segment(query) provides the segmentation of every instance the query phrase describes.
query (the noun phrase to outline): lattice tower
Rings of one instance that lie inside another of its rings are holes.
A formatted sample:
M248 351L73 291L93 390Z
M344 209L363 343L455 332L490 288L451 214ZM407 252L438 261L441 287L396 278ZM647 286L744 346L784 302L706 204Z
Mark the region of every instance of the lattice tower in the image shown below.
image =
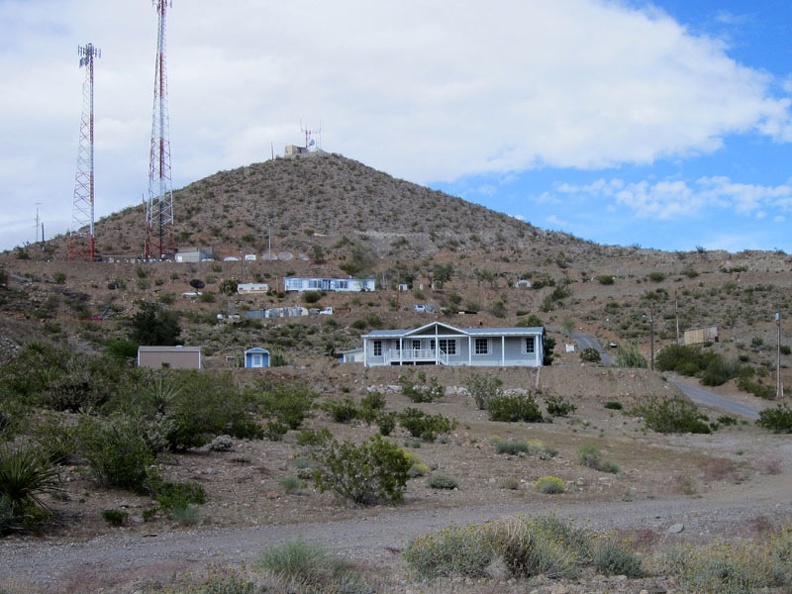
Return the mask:
M68 259L93 261L95 257L94 213L94 61L102 52L89 43L78 48L79 62L81 68L86 66L86 76L83 85L83 102L73 200L72 219L69 237Z
M169 131L169 121L167 105L167 79L165 45L166 17L167 8L172 5L171 0L152 0L158 14L158 34L155 67L154 101L152 123L149 176L149 191L146 209L146 224L147 230L144 256L146 260L168 258L172 257L175 251L173 224L174 224Z

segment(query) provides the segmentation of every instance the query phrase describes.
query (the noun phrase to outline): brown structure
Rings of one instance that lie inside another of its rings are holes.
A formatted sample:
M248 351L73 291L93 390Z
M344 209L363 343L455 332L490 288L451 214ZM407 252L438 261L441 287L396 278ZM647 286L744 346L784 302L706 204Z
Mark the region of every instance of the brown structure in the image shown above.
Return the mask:
M137 363L139 367L159 369L163 368L184 369L202 369L201 347L181 346L140 346L138 349Z

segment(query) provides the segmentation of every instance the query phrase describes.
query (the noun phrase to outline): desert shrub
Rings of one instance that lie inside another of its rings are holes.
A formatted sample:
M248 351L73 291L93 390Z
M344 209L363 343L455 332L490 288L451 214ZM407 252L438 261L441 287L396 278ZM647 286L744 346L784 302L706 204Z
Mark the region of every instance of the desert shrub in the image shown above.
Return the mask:
M534 486L537 491L544 494L561 494L566 492L566 484L564 480L560 478L552 476L545 476L540 478L536 481Z
M330 490L356 503L367 505L381 502L401 503L405 489L411 463L398 446L378 435L372 437L359 445L349 441L340 443L324 430L316 434L315 442L310 446L309 455L317 464L313 476L314 483L320 491Z
M181 332L178 313L167 309L155 303L143 302L138 302L139 309L133 316L131 320L131 339L139 345L157 346L162 345L170 346L179 344L179 336Z
M549 577L560 578L571 578L576 576L578 553L553 531L552 526L536 521L527 520L517 517L503 518L493 524L491 537L495 547L512 576L525 578L543 574Z
M304 585L310 592L352 592L357 590L340 588L341 584L352 584L359 581L359 576L350 567L319 544L298 539L285 542L264 551L260 556L257 563L257 568L285 580Z
M358 418L359 414L359 410L354 400L350 395L341 400L330 399L326 400L321 404L321 408L330 415L334 422L341 423L348 423Z
M682 345L669 345L661 350L656 357L656 366L659 371L673 371L685 376L699 376L704 385L713 386L721 385L727 381L739 376L743 371L738 365L725 362L720 355L704 350L698 346Z
M154 479L150 483L150 489L152 490L154 499L160 506L161 510L179 510L193 504L204 504L206 500L206 494L204 488L198 483L192 481L176 482L171 482Z
M598 282L602 285L613 285L615 282L615 277L612 275L600 275L596 277L597 282Z
M503 396L502 381L493 375L476 373L474 372L467 376L463 381L463 385L474 400L479 410L486 410L488 406L489 401Z
M579 447L576 452L578 463L585 467L608 473L618 474L620 470L616 464L603 459L601 452L595 445L588 444Z
M790 545L788 533L772 537L767 542L760 545L746 541L702 546L678 545L666 553L665 564L669 572L676 576L682 586L688 591L704 594L739 594L762 591L775 587L789 587L790 583L788 564Z
M706 416L700 412L697 406L686 398L677 396L670 398L658 399L653 397L647 404L635 407L630 413L636 416L643 417L644 423L647 428L660 433L689 433L708 434L712 432Z
M285 424L291 429L297 429L308 416L316 397L315 393L306 387L299 385L279 384L266 391L261 400L262 412L273 419Z
M601 355L597 349L590 347L583 349L580 353L580 359L585 362L589 362L596 363L601 361Z
M496 551L489 539L482 536L488 528L474 524L463 527L452 525L437 532L412 540L401 555L412 571L425 578L448 577L460 576L476 578L487 576L487 568L496 557Z
M640 558L631 550L621 543L609 539L600 541L594 548L594 553L592 561L593 566L601 573L608 575L623 575L629 578L640 578L643 574L642 563Z
M604 408L612 410L622 410L623 406L621 402L615 401L608 401L604 403Z
M358 414L359 418L363 421L370 424L375 423L377 418L383 410L386 404L385 396L381 393L373 390L362 397L359 404L360 408Z
M425 372L418 372L415 376L411 373L406 375L399 375L398 382L404 395L412 401L416 403L428 402L433 402L441 398L445 395L445 388L441 385L436 377L427 378Z
M318 303L322 297L322 293L319 291L304 291L302 294L302 298L305 303L310 305Z
M60 490L58 469L38 450L31 446L13 447L6 444L0 447L0 534L15 530L35 528L51 515L47 506L40 497L45 494L57 494Z
M269 420L264 427L264 437L271 441L279 441L289 432L289 426L278 421Z
M774 407L762 410L759 414L759 418L756 422L756 425L762 428L767 429L775 433L792 433L792 409L787 403L783 402Z
M103 510L102 515L103 518L109 525L117 527L123 526L126 522L128 518L128 512L122 510L116 509L106 509L108 510Z
M752 394L757 397L769 400L775 399L777 388L775 385L765 384L760 380L758 381L754 381L752 375L746 373L738 377L736 384L739 389L745 392Z
M436 414L432 415L415 408L407 408L397 414L399 424L413 437L418 437L427 442L434 442L438 435L448 433L456 428L457 424L456 419L451 419L440 414Z
M46 384L37 401L41 406L58 411L66 411L73 412L88 411L105 403L109 397L114 376L110 371L102 368L104 363L109 364L110 360L82 355L73 355L67 359L64 370Z
M430 471L429 467L422 461L418 455L412 452L403 451L405 456L409 461L411 465L408 471L408 475L412 478L425 475Z
M148 492L148 481L150 477L150 467L154 461L154 456L140 432L138 424L133 420L127 417L117 415L110 418L101 420L91 417L82 417L77 428L77 438L79 452L89 464L91 475L102 486L123 488L140 493Z
M434 489L443 489L452 490L458 488L458 483L457 479L445 473L439 472L435 472L426 478L426 485Z
M564 398L560 396L553 395L546 398L546 409L548 413L553 416L567 416L575 412L577 409L576 405L575 405Z
M292 475L288 475L281 478L278 483L285 493L290 494L297 493L301 489L302 483L300 479L296 476Z
M380 412L375 418L375 422L378 428L380 435L385 436L389 436L395 429L397 422L397 413L390 411L388 412Z
M528 441L524 440L505 439L495 436L491 440L495 448L496 453L501 454L513 455L526 454L530 455L539 454L544 451L541 443L537 440L532 440Z
M542 422L542 416L533 394L518 394L514 395L504 395L490 400L488 404L488 416L491 421L514 422L522 421L529 422Z
M196 526L200 524L202 520L202 515L200 509L193 505L185 505L187 506L170 509L167 513L168 518L182 526Z
M616 367L623 368L648 368L648 363L646 359L638 350L634 345L618 346L615 362Z

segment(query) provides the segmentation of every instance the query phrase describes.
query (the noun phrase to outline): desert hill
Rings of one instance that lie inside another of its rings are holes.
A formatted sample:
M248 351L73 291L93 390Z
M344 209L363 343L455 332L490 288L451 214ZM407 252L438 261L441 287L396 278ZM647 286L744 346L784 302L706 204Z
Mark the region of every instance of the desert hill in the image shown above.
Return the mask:
M600 245L561 233L544 231L520 220L387 175L338 154L316 153L297 158L281 158L211 175L174 192L176 242L180 250L212 246L216 261L192 264L128 262L143 250L142 206L126 209L96 223L98 252L114 260L91 264L66 261L67 238L58 236L42 247L28 246L0 255L9 282L0 294L5 352L33 337L69 341L86 349L97 349L114 336L122 336L136 301L158 301L181 312L185 344L203 344L210 364L221 366L251 344L280 348L294 362L359 346L359 335L372 327L404 327L424 323L433 317L411 311L415 303L433 303L438 315L457 325L513 325L532 313L558 332L558 341L568 341L568 330L581 327L607 342L632 343L648 355L652 318L657 350L676 341L678 331L717 325L720 341L711 347L747 360L765 373L775 365L775 311L789 312L792 258L782 252L666 252L644 248ZM315 306L335 306L333 321L310 319L260 323L219 324L216 315L302 303L299 295L282 293L284 275L375 276L383 290L361 295L324 294ZM220 289L224 280L269 283L272 292L257 296L223 295ZM206 284L200 300L190 300L181 296L196 279ZM479 313L468 318L448 313L462 309ZM411 291L397 292L397 284L409 284ZM531 288L513 286L522 278ZM245 254L256 254L256 261L244 261ZM240 261L223 262L230 255Z

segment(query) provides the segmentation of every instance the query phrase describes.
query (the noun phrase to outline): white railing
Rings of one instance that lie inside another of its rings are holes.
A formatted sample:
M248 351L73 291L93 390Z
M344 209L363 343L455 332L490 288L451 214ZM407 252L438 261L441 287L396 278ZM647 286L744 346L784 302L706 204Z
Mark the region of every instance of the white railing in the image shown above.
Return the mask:
M411 363L431 361L440 364L448 365L449 356L441 351L433 349L404 349L400 351L399 349L387 349L384 354L384 361L387 366L393 363Z

